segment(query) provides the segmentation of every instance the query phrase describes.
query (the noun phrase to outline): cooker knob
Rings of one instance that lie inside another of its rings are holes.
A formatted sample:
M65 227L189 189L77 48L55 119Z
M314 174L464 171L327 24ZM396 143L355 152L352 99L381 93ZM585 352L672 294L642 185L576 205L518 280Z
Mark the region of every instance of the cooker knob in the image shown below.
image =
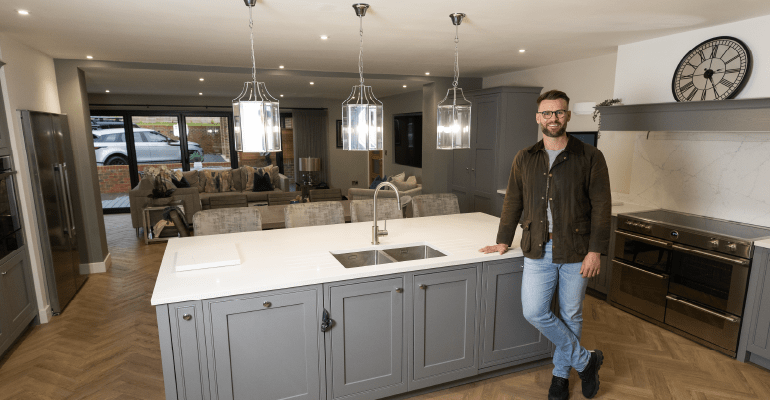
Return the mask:
M678 238L679 234L677 231L671 231L670 235L671 235L672 238Z
M709 245L711 249L717 249L719 244L719 241L715 239L713 239L709 241Z
M727 247L731 252L735 252L737 249L737 247L735 243L728 243Z

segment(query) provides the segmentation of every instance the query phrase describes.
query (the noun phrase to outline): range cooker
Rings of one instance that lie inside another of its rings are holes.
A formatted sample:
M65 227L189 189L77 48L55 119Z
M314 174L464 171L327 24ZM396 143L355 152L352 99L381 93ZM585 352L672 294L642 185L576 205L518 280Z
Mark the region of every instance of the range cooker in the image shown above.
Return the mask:
M612 278L609 296L610 303L617 307L716 350L734 357L736 353L753 251L753 242L770 236L770 229L762 227L660 209L656 210L618 215L612 264Z

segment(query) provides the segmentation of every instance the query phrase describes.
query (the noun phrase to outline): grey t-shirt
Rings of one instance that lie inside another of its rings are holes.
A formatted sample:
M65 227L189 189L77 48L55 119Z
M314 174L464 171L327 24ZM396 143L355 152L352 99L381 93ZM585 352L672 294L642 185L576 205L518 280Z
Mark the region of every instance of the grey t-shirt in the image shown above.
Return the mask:
M554 150L546 150L549 158L549 172L553 165L556 158L564 149ZM547 201L547 209L548 229L548 233L552 232L553 228L553 219L550 207L550 201Z

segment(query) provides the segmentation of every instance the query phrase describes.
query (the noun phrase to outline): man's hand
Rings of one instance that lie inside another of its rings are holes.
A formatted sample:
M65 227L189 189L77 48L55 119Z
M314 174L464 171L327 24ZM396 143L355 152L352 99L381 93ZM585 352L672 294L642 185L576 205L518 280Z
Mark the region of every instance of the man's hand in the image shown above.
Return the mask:
M592 278L600 273L600 253L596 252L589 252L583 260L580 272L584 278Z
M508 251L508 245L504 244L498 244L494 246L487 246L481 249L479 249L479 251L485 253L485 254L497 252L501 255Z

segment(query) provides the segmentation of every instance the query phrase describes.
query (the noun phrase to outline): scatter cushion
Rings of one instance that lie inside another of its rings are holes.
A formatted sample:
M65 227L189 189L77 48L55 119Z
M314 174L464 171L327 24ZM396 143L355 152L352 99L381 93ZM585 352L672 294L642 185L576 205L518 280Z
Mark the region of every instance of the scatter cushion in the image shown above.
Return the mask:
M199 171L195 170L191 171L183 171L182 173L184 178L187 180L191 187L198 189L199 193L204 191L203 183L199 175Z
M253 167L249 166L240 167L241 171L243 187L243 191L254 191L254 175L256 171Z
M239 192L244 190L244 181L242 172L242 168L236 168L238 169L233 169L231 170L232 176L232 183L233 181L232 187L233 187L235 191L239 191Z
M402 183L405 179L405 172L402 172L402 173L395 175L391 176L389 180L391 182L401 181Z
M225 171L218 171L218 175L220 183L219 188L219 192L227 192L236 191L233 182L233 174L231 170L227 170Z
M377 186L382 182L383 182L382 178L378 175L373 181L369 188L370 189L376 189Z
M256 171L253 178L254 185L253 192L269 191L273 190L269 174L261 171Z
M396 186L396 188L400 191L404 191L413 189L417 187L417 184L412 184L407 181L392 181L391 183Z
M414 185L415 188L417 184L417 181L416 176L410 176L407 180L406 178L406 182L412 185Z
M178 177L174 176L173 175L171 181L175 187L180 188L187 188L192 187L183 175L180 180L176 178Z
M220 192L220 184L219 175L216 171L204 170L202 174L204 178L204 192L209 193L215 193Z

